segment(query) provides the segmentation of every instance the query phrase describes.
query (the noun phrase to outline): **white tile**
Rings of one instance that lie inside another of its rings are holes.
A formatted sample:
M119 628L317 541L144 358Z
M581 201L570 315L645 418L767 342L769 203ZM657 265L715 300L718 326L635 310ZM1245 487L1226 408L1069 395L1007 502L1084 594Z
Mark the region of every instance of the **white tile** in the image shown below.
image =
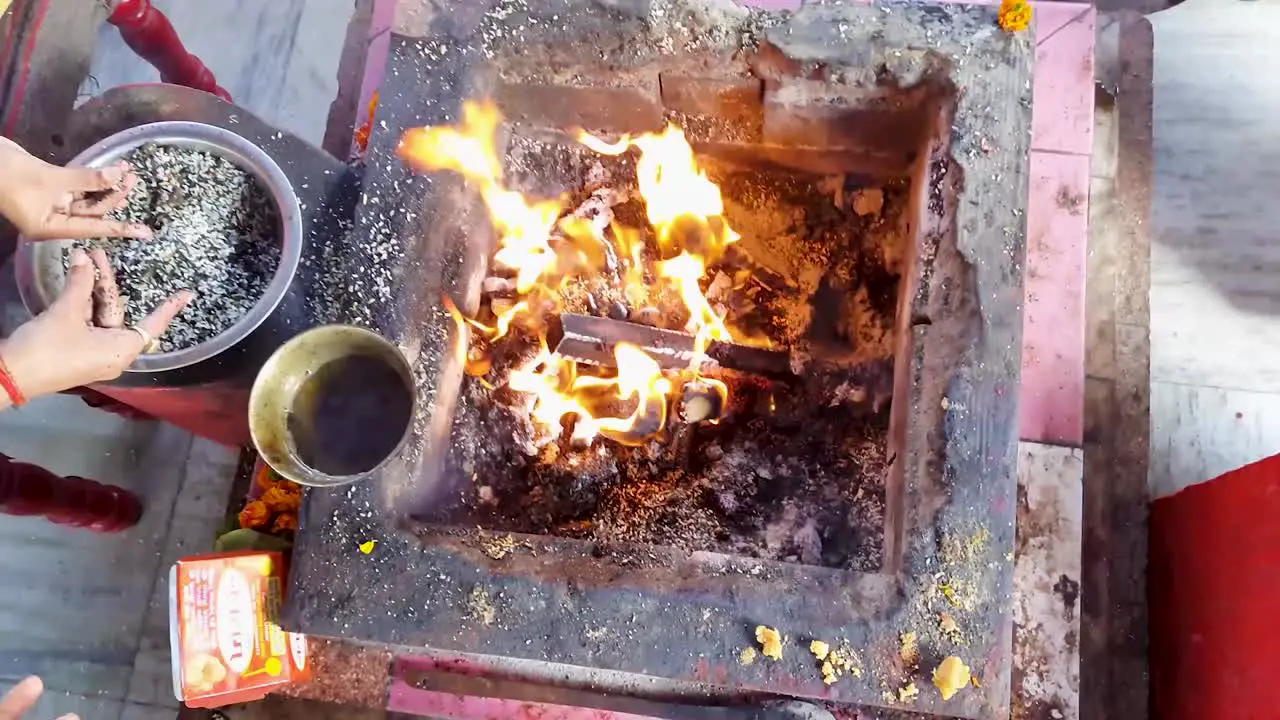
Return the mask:
M277 97L274 110L264 119L319 146L322 140L330 108L338 93L338 67L349 24L355 12L355 0L307 0L301 9L297 24L298 42L294 43L288 62L285 80Z
M1014 575L1014 637L1015 689L1026 706L1054 707L1063 720L1079 719L1080 664L1079 643L1062 643L1064 637L1080 635L1080 592L1083 525L1083 450L1020 441L1018 462L1019 498L1016 553Z
M127 699L132 702L173 709L179 706L172 692L168 614L168 569L181 557L210 552L223 521L238 462L238 451L202 438L194 438L184 466L182 483L174 506L173 519L164 540L140 632L140 638L127 691Z
M130 679L127 700L131 703L141 703L155 707L163 707L177 710L180 706L173 692L172 667L168 641L160 648L147 648L140 651L136 658L133 673Z
M1181 385L1153 381L1151 400L1152 427L1150 481L1153 498L1169 495L1189 485L1207 481L1229 471L1280 452L1280 394Z
M176 720L179 711L172 707L162 707L129 702L124 705L120 720Z
M337 71L348 23L354 12L354 0L278 0L271 2L248 0L203 3L180 0L153 0L153 4L167 15L186 48L205 63L236 104L318 146L322 141L330 105L337 93ZM128 49L113 26L105 25L100 29L91 65L90 78L82 87L82 95L92 95L121 84L158 81L158 73Z
M122 533L104 534L52 524L40 518L0 517L0 576L4 577L7 591L0 596L0 675L11 677L40 673L50 690L103 699L122 699L125 695L174 502L182 481L191 435L162 423L124 420L84 405L78 398L37 398L19 413L0 412L0 451L62 475L77 475L128 488L143 498L144 514L140 524Z
M23 720L49 720L73 712L82 720L120 720L123 702L119 700L61 692L50 688L46 684L46 689L34 707L24 715ZM12 684L22 678L18 676L10 680L0 680L0 695L8 691Z
M174 511L175 516L191 519L222 518L226 511L228 498L238 465L239 455L237 450L203 438L193 438L190 450L184 470L185 479L179 492ZM212 546L211 538L208 544Z

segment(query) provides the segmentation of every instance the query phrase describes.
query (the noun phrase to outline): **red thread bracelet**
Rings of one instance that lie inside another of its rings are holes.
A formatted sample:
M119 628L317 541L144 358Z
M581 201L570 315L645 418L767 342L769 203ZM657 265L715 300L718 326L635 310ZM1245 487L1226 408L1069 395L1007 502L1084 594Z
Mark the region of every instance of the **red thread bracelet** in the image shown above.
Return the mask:
M26 397L21 391L4 361L0 357L0 386L8 396L13 406L18 407L26 404Z

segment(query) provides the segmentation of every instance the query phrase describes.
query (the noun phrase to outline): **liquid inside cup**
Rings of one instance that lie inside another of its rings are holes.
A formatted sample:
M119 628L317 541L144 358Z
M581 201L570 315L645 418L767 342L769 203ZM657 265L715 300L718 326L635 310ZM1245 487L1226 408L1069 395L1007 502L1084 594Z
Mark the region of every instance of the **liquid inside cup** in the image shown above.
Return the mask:
M397 449L412 419L412 394L399 370L382 357L369 354L360 354L334 360L321 366L305 379L295 396L287 417L287 426L299 459L313 469L332 476L353 476L373 470Z

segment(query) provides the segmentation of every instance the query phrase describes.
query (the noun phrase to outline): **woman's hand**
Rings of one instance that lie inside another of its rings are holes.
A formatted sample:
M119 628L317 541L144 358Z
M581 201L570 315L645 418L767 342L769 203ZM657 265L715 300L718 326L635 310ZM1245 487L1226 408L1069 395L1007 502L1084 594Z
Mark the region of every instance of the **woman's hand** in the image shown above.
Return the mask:
M0 720L19 720L25 712L34 706L43 691L42 681L38 677L32 676L24 679L16 685L0 699ZM58 718L58 720L78 720L78 715L68 714Z
M130 190L137 180L126 163L104 168L64 168L49 164L31 155L11 141L0 137L0 213L14 225L22 235L32 240L119 237L149 239L153 233L145 226L105 219L104 215L123 206Z
M133 328L124 328L124 312L113 271L103 250L94 250L92 258L81 249L72 250L64 290L48 309L19 328L0 344L0 355L18 389L28 398L116 378L146 349L149 339L160 338L172 320L192 299L193 293L183 290L169 298Z

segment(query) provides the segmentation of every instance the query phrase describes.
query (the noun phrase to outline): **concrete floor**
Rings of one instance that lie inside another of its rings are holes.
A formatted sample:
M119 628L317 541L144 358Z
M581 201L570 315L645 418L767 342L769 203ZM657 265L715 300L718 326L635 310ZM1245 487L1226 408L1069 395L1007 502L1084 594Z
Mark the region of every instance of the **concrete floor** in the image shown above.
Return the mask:
M53 525L41 519L0 516L0 576L5 578L6 592L0 596L0 681L8 682L31 673L41 674L48 688L35 716L46 718L73 711L85 720L172 717L177 706L170 681L165 570L180 556L208 550L217 534L236 467L238 452L203 441L164 423L126 420L85 406L78 397L56 396L36 399L24 408L0 413L0 452L65 475L79 475L128 488L143 497L146 511L140 524L124 533L105 535Z
M1151 286L1151 490L1155 498L1280 452L1280 268L1280 227L1275 220L1280 201L1280 99L1275 71L1280 67L1280 0L1187 0L1183 4L1149 17L1155 32L1153 240Z

